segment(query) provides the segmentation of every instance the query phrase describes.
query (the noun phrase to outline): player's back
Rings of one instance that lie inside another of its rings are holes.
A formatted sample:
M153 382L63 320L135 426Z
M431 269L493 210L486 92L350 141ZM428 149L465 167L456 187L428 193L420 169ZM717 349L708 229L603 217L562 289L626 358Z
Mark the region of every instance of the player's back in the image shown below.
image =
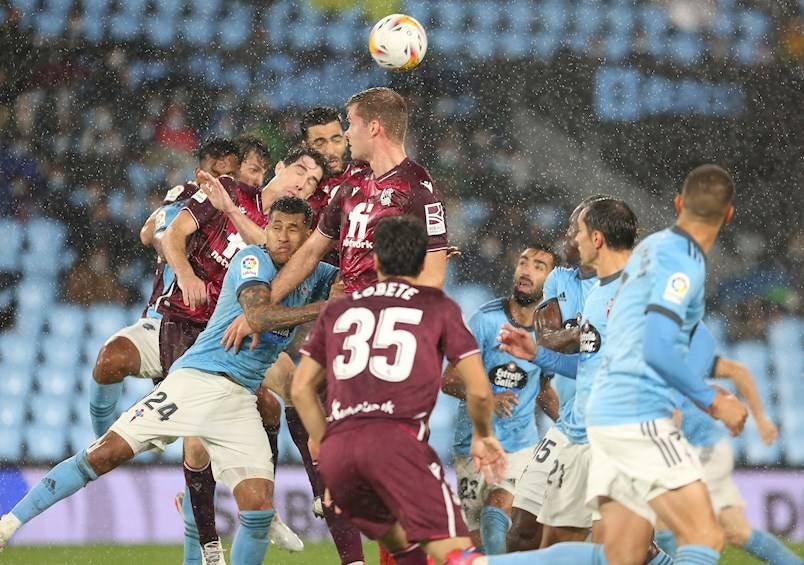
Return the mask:
M644 354L646 312L655 311L673 318L681 327L676 337L675 348L686 357L692 331L704 314L704 299L705 258L702 250L686 233L675 227L652 234L638 245L625 266L618 291L608 321L608 333L616 342L616 347L607 348L600 371L596 375L587 409L587 425L609 425L639 422L670 417L676 404L677 392L646 364Z
M534 404L540 389L541 368L536 364L520 359L500 350L496 338L503 323L507 323L520 327L510 315L507 298L498 298L483 305L470 318L469 327L478 343L483 363L494 393L511 392L517 395L517 401L511 417L499 418L495 413L493 417L494 433L507 453L512 453L536 444L538 440L538 431L535 424ZM472 431L471 421L466 410L466 402L462 400L459 405L454 441L455 454L462 457L468 457L470 448ZM531 336L536 339L535 331L530 327Z
M442 365L445 356L456 362L477 351L477 344L463 321L459 307L439 289L413 285L402 279L390 278L329 304L321 314L301 351L327 368L327 394L325 406L328 423L327 434L364 426L373 421L410 423L414 433L425 433L427 420L434 406L440 389Z

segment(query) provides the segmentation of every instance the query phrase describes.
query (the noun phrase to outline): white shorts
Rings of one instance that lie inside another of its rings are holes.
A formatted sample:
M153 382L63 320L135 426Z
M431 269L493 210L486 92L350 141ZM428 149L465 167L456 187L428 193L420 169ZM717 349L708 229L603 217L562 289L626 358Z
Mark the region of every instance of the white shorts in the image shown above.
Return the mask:
M270 448L256 404L256 397L248 390L222 376L192 369L182 368L170 373L166 379L120 416L110 429L122 437L136 454L154 447L162 449L180 437L199 437L210 455L214 478L233 489L242 479L259 478L273 481L274 475Z
M159 340L161 319L142 318L133 324L118 331L107 340L106 344L118 337L126 338L134 344L140 355L140 373L132 376L153 379L163 377L160 357Z
M745 502L734 482L732 475L734 464L734 458L731 444L727 438L723 438L713 446L708 448L694 447L698 455L702 467L703 479L709 491L715 513L719 514L725 507L745 507Z
M455 458L455 468L458 481L458 491L466 523L470 530L479 529L481 512L490 493L496 489L502 489L514 495L517 481L521 476L533 453L533 447L529 447L507 455L508 463L504 479L492 485L486 483L481 472L475 470L473 460L469 458Z
M535 447L531 454L531 458L516 485L513 507L521 509L537 517L541 513L547 484L548 476L553 469L556 459L556 453L569 443L569 439L553 425L545 435L541 442Z
M592 508L587 505L586 499L591 457L591 449L589 444L578 444L570 443L557 450L556 462L548 475L542 510L538 516L538 520L541 524L558 527L591 528L592 522Z
M689 445L681 432L669 417L640 423L591 427L587 431L591 447L591 469L588 481L587 502L596 509L598 496L608 497L622 504L655 526L656 516L648 502L665 493L702 479L702 470L694 449Z

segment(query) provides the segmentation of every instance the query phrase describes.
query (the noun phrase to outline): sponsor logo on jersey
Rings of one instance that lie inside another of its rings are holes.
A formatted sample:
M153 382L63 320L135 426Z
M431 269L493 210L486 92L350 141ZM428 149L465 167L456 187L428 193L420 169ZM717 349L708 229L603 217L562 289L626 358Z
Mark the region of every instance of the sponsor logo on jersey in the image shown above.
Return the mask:
M680 305L683 301L690 288L690 279L685 273L679 272L672 275L669 279L664 292L663 298L669 302Z
M372 211L374 204L367 202L360 202L349 212L348 216L349 226L347 234L342 243L343 247L358 249L373 249L373 242L366 240L366 235L370 218L370 212Z
M387 188L382 191L379 199L382 206L389 206L392 202L393 189Z
M512 361L505 364L494 367L489 371L489 377L491 384L497 387L509 389L522 389L527 385L528 379L528 373Z
M586 321L581 326L579 339L580 343L579 352L582 357L598 352L601 346L601 337L599 332L595 326Z
M370 413L380 411L389 414L393 414L395 407L393 401L389 400L382 403L382 404L365 401L355 405L343 408L340 400L333 400L331 406L330 416L327 417L327 421L331 422L341 420L360 413Z
M439 202L425 205L425 217L428 236L443 235L446 231L446 227L444 209L442 203Z
M242 258L241 263L240 270L241 278L252 278L258 276L259 261L256 256L252 255L248 255Z

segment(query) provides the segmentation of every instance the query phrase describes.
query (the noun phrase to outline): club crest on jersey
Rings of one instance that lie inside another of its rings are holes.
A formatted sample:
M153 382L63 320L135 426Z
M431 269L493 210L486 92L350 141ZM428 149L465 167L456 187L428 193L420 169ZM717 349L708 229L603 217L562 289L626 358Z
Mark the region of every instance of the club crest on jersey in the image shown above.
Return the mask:
M130 421L130 423L133 422L136 418L141 417L144 415L144 411L141 407L135 411L133 416Z
M256 256L252 255L248 255L242 258L241 263L240 270L241 278L252 278L257 276L258 274L259 261Z
M579 340L580 344L579 351L582 357L598 352L601 346L601 337L599 332L595 326L586 321L581 326Z
M527 385L528 379L527 372L520 367L515 362L511 361L508 363L494 367L489 372L489 377L491 384L497 387L511 389L522 389Z
M382 206L389 206L392 201L393 189L387 188L382 191L379 199Z
M685 273L679 272L672 275L669 279L664 292L663 298L669 302L680 305L683 301L690 288L690 279Z
M441 202L434 203L425 205L425 216L428 236L443 235L446 231L446 226L444 210L443 206Z

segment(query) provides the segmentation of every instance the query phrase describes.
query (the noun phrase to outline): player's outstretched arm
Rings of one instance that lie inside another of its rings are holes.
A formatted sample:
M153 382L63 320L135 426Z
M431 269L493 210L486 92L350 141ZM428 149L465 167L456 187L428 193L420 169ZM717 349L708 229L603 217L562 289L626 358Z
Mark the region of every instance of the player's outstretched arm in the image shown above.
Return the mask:
M685 359L675 350L675 338L680 329L676 321L660 312L650 310L646 315L645 329L644 356L646 364L650 367L672 387L680 391L713 417L724 422L734 436L741 432L747 415L747 410L741 402L721 388L707 385L701 367L707 365L711 367L711 360L714 356L714 340L707 336L708 332L694 335L690 348L690 355Z
M745 399L750 411L756 422L761 439L767 445L774 443L778 437L778 428L766 415L763 403L751 373L745 365L730 359L719 357L715 363L713 374L714 378L728 378L733 381L740 395Z
M553 297L540 305L535 314L535 324L539 345L552 350L563 353L576 353L579 349L579 327L565 328L558 300Z
M249 244L263 245L266 241L264 230L248 218L234 203L219 179L204 171L199 171L198 176L203 181L200 186L201 190L206 194L213 207L222 212L229 218L244 241Z
M243 309L245 317L252 332L259 333L291 328L316 319L325 303L323 301L292 308L272 303L271 288L266 284L247 286L240 292L239 301Z
M420 285L434 287L442 289L446 281L447 272L448 254L448 250L441 250L428 252L425 257L423 269L416 282Z
M182 291L183 302L192 308L196 307L206 302L207 298L205 283L199 278L195 274L186 255L186 241L199 227L190 212L183 209L165 231L162 240L162 251L166 260L176 274L177 283Z
M291 399L311 439L319 445L324 435L326 427L325 415L316 393L319 386L323 381L325 377L324 367L307 355L303 355L299 364L294 373L291 385Z
M314 271L320 260L331 248L334 241L321 234L319 230L314 230L310 236L281 269L271 284L272 301L277 304L283 299L307 277Z

